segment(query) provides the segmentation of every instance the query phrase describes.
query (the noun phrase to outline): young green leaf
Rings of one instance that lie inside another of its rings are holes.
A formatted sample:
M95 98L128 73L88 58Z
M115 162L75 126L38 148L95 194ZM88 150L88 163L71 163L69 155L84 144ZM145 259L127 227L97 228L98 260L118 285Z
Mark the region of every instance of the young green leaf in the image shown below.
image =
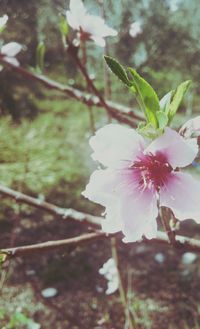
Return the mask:
M160 101L159 103L160 105L160 110L166 113L167 115L169 111L169 109L170 103L174 93L174 90L173 90L169 92L165 95L163 97Z
M163 129L167 126L168 122L168 116L165 112L161 111L158 111L156 114L156 115L158 122L159 128Z
M111 70L126 86L131 87L132 85L131 81L130 81L124 68L117 60L109 56L104 56L106 62L108 66Z
M172 100L169 107L169 120L171 121L174 116L176 113L181 103L183 98L189 87L191 83L191 80L188 80L180 84L174 92Z
M129 69L129 70L132 76L133 80L131 80L132 83L135 88L139 98L138 101L143 108L144 111L147 118L148 122L152 123L154 127L158 127L158 124L156 116L156 112L160 110L159 100L157 95L156 93L149 83L138 74L134 69L130 68Z
M10 253L3 252L2 253L0 249L0 264L4 263L6 261L9 254Z
M69 31L69 27L67 21L65 17L61 15L60 17L59 26L60 31L62 36L66 37L67 36Z
M141 123L140 125L139 123L138 130L137 128L138 133L142 135L143 137L148 139L153 140L160 136L161 134L162 136L163 130L159 128L155 128L151 123L144 124L146 123Z
M45 45L43 41L40 41L38 45L36 51L36 68L39 72L40 74L43 71L44 67L44 61L45 49Z

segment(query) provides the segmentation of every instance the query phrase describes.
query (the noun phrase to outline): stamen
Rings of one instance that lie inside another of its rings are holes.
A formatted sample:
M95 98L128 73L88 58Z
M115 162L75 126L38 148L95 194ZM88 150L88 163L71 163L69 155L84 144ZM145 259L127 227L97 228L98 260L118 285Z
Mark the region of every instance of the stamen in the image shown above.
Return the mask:
M134 170L138 177L138 182L142 189L150 188L154 187L156 191L159 191L160 187L164 185L167 178L169 174L173 169L169 163L168 163L166 158L163 154L159 153L155 155L151 153L147 154L144 154L138 158L138 160L133 163L130 167L130 169Z

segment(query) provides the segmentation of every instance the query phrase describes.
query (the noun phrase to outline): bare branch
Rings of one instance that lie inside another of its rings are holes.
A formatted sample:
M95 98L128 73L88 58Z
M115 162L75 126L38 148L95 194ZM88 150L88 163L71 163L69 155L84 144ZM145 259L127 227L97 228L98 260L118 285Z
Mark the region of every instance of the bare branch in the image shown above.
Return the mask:
M5 66L10 68L24 77L37 81L43 84L46 88L51 89L57 90L76 100L81 102L88 106L102 107L102 101L98 97L88 93L85 93L75 88L62 84L50 79L43 75L37 74L33 72L27 70L21 67L18 67L6 61L4 58L0 57L0 62ZM111 101L105 101L106 106L111 116L120 122L127 124L130 126L135 128L137 125L135 119L140 121L145 119L140 114L133 112L133 110L123 105L115 103Z
M17 202L24 203L49 212L58 216L65 219L70 218L99 228L103 219L103 218L95 216L72 209L68 208L62 208L52 204L45 201L38 200L37 198L34 198L22 193L0 185L0 194L2 194L13 199ZM173 247L180 249L193 251L200 252L200 241L186 237L182 236L176 235L175 240ZM169 244L167 233L159 232L158 231L156 239L149 240L145 239L144 242L147 243L158 243ZM106 236L101 232L100 236ZM50 250L51 248L51 241L50 244ZM55 245L56 241L53 242ZM106 235L109 236L111 235Z
M0 186L0 194L2 194L13 199L17 202L22 203L38 208L58 216L64 219L71 218L73 218L78 221L83 222L97 226L100 226L100 218L92 215L81 212L78 211L70 208L62 208L42 200L35 198L14 190L1 185Z
M45 242L31 245L21 246L12 248L2 249L0 250L0 254L2 254L6 256L8 256L4 258L12 257L15 257L28 255L30 254L43 252L58 248L63 247L80 244L86 242L90 242L99 238L105 237L107 235L103 232L100 231L98 232L84 234L79 236L66 239Z
M4 261L9 258L29 255L31 254L45 252L63 247L81 244L87 242L91 242L97 239L102 238L110 238L115 235L109 235L101 231L95 231L97 232L84 234L79 236L66 239L51 241L36 244L3 249L0 250L0 254L3 258ZM200 252L200 242L194 239L188 238L181 236L176 236L176 244L174 247L184 250L189 250L191 251ZM148 240L144 240L145 244L154 243L169 245L168 238L167 234L158 231L158 236L156 239Z

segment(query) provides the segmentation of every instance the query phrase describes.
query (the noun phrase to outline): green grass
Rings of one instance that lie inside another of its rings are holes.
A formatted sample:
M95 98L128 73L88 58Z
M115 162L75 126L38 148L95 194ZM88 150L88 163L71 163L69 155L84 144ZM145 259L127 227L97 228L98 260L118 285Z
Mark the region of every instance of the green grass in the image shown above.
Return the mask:
M88 109L80 103L63 99L59 99L56 93L54 98L51 93L51 99L47 98L36 102L40 110L40 114L35 119L31 121L24 119L21 124L16 124L8 117L1 118L0 125L0 132L1 136L0 143L0 181L7 186L24 186L28 189L36 193L48 193L52 188L57 186L61 181L72 182L82 181L82 178L88 176L92 169L92 162L89 156L91 152L88 143L88 139L91 134ZM96 122L103 120L103 111L99 109L94 109L95 119Z

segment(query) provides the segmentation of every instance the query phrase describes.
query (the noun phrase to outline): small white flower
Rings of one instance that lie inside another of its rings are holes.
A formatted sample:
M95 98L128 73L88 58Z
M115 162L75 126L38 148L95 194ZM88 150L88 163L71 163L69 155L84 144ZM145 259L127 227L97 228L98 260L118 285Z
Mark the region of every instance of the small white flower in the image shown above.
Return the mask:
M6 15L2 15L4 16L0 17L0 32L3 30L8 20L8 16Z
M70 10L66 11L66 16L68 24L75 30L78 32L78 38L83 41L90 40L94 41L99 46L103 47L105 46L105 42L104 38L108 36L115 36L119 33L115 30L106 25L104 20L100 17L94 15L88 14L86 9L83 4L82 0L70 0L70 6L69 4Z
M16 66L19 66L19 62L18 61L15 57L22 49L22 45L16 42L10 42L2 46L1 51L0 49L0 54L3 55L4 60L5 60L10 63Z
M99 269L99 274L103 275L107 280L107 287L106 294L109 295L117 291L119 287L119 283L118 272L115 262L113 258L109 258L108 261L103 264L102 268Z
M142 23L139 21L135 21L137 22L133 22L130 27L129 32L130 36L134 38L137 36L142 33Z

